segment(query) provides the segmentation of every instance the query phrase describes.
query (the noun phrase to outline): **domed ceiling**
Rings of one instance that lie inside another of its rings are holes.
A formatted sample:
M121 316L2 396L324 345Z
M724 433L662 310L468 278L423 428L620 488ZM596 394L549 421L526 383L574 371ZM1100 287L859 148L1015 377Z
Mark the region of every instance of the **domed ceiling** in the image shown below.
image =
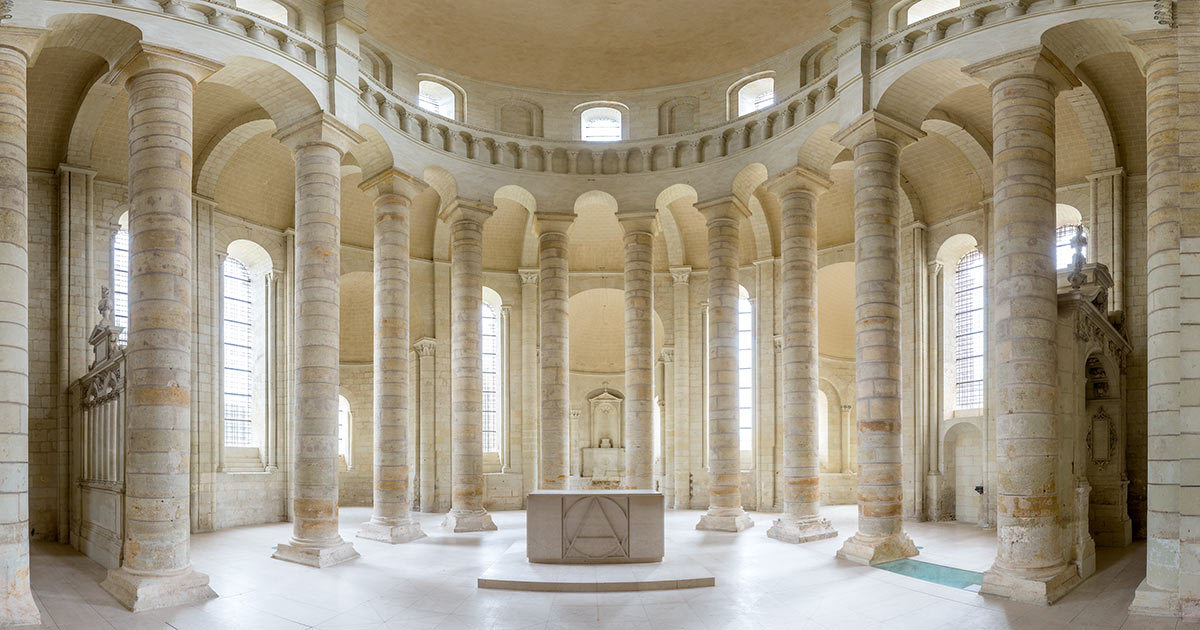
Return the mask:
M383 42L423 62L474 78L512 85L560 91L612 91L672 85L707 78L749 66L798 45L827 29L830 0L528 0L501 2L494 0L368 0L368 31Z

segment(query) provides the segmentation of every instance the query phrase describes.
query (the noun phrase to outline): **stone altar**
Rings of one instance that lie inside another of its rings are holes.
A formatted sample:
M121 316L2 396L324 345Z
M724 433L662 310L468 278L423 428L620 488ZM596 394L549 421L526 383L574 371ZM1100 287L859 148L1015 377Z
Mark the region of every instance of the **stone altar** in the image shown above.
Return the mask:
M638 563L662 561L664 545L664 503L662 493L646 490L612 490L594 491L540 490L527 495L527 557L530 562L568 564Z

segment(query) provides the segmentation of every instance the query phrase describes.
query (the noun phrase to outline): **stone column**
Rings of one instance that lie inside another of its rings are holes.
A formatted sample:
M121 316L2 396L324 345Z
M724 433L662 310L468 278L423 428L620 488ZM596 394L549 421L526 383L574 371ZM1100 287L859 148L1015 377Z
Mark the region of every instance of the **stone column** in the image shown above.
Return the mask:
M374 320L373 387L374 441L373 509L371 518L357 533L358 537L394 544L408 542L426 536L411 515L410 463L409 458L409 384L410 320L409 217L412 200L423 188L419 181L393 168L363 182L361 188L373 194L375 211L373 253L374 275Z
M522 469L522 497L537 488L538 473L538 436L540 428L537 398L539 394L538 387L538 352L536 340L538 335L538 269L519 269L518 274L521 290L521 364L522 368L521 391L522 426L521 445Z
M4 596L0 603L0 626L40 624L40 614L31 592L29 575L28 452L29 355L28 322L29 299L28 226L28 125L27 74L30 57L44 31L12 27L0 27L0 275L7 280L0 284L0 384L0 421L4 428L0 438L0 448L10 455L0 465L0 476L7 481L0 493L4 500L0 512L0 540L5 541L0 551L0 569L4 582Z
M569 294L568 245L567 233L575 214L539 212L535 214L535 228L538 234L539 273L541 278L540 305L540 352L539 359L541 399L540 406L540 461L538 469L540 489L567 489L570 474L569 377L570 368L568 302Z
M218 67L215 63L177 51L139 44L118 63L110 81L123 83L129 98L129 135L130 321L126 354L127 403L126 436L125 536L121 567L110 570L101 586L133 611L198 602L217 596L208 586L208 577L195 571L190 564L190 477L193 293L192 114L195 85Z
M662 448L663 452L662 483L662 491L666 508L675 508L675 484L676 480L675 469L675 423L679 415L677 404L673 390L675 379L674 346L664 346L660 356L663 368L662 372L660 406L660 418L662 422Z
M442 526L457 532L471 532L497 529L490 515L483 507L484 481L482 470L482 390L481 319L483 279L482 256L482 226L495 210L492 206L457 199L440 216L450 226L451 268L451 376L452 504Z
M653 419L654 351L653 328L653 276L652 263L654 231L656 227L656 212L629 212L616 215L623 230L624 256L625 391L623 443L625 462L621 486L626 489L653 490Z
M419 413L419 503L421 512L436 512L436 480L435 469L436 465L435 418L436 409L435 388L436 377L435 364L436 339L425 337L416 341L413 346L418 358L419 399L418 403Z
M876 564L916 555L917 549L902 528L900 297L900 218L899 159L901 148L923 133L872 111L835 137L835 141L854 149L856 327L856 378L858 446L858 530L837 553L839 557L863 564Z
M820 516L820 472L818 434L818 393L819 389L817 339L817 275L816 206L818 196L832 185L819 176L794 168L767 184L767 190L779 198L781 211L781 255L782 419L784 424L782 497L783 514L766 533L769 537L786 542L799 543L834 537L838 534L829 521Z
M1065 74L1059 61L1036 48L970 66L964 71L989 83L993 102L994 236L994 333L991 337L996 357L996 396L991 407L994 418L998 473L997 556L993 567L985 573L982 592L1043 604L1055 601L1081 581L1075 565L1066 563L1059 520L1058 464L1059 456L1056 405L1057 370L1056 333L1058 309L1054 243L1055 189L1054 95L1076 81Z
M675 401L673 410L677 419L674 424L675 447L673 460L675 480L674 486L675 494L674 507L678 509L689 509L691 500L691 451L690 444L691 426L698 419L693 419L690 413L690 324L690 292L689 287L690 267L671 267L670 271L673 283L672 300L674 319L674 372L673 393Z
M709 433L709 507L696 526L700 530L739 532L753 526L753 521L742 509L738 407L737 326L739 232L739 219L749 213L743 204L734 197L707 202L697 206L706 219L708 239L709 369L708 382Z
M362 140L358 134L327 114L319 113L279 131L274 136L292 151L295 164L295 221L294 338L296 342L293 381L294 398L292 495L293 533L289 541L278 545L274 558L322 568L359 557L351 544L340 537L338 526L337 422L339 391L340 275L340 162L351 143Z
M1180 278L1179 131L1178 56L1175 30L1141 32L1130 38L1148 54L1144 66L1146 78L1147 188L1147 382L1148 418L1147 560L1146 577L1137 589L1130 611L1154 614L1179 614L1180 528L1179 444L1180 436Z

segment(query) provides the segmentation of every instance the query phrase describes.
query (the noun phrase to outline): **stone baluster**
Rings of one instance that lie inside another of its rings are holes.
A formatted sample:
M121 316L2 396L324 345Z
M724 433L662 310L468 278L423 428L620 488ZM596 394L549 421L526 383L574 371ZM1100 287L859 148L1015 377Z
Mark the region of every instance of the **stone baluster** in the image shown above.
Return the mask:
M1055 262L1055 95L1077 82L1058 61L1039 48L972 65L964 71L990 84L993 107L993 145L994 201L993 303L998 305L992 342L996 358L995 397L989 413L994 414L997 467L997 555L993 567L985 573L982 592L1045 604L1057 600L1081 580L1076 567L1065 560L1059 514L1058 472L1059 448L1056 407L1057 369L1056 338L1058 307Z
M363 181L361 188L374 195L374 320L373 385L374 443L373 508L371 518L357 533L358 537L394 544L409 542L426 536L411 515L409 402L410 302L409 237L410 211L413 199L423 188L422 184L403 172L392 169Z
M541 489L567 489L569 475L570 434L569 417L570 396L569 377L570 370L568 301L569 296L568 239L567 232L576 215L569 213L537 212L535 216L535 228L538 234L539 273L541 280L539 305L540 315L540 344L539 363L541 390L540 414L541 436L541 455L538 469Z
M817 175L794 168L769 182L766 189L779 199L781 211L781 251L780 288L782 296L781 359L784 436L782 493L784 513L767 532L769 537L786 542L801 543L837 536L830 522L820 516L820 472L818 431L817 275L816 205L818 196L830 188L831 183Z
M451 267L451 380L452 504L442 526L456 532L471 532L497 529L491 516L483 507L484 481L482 467L482 382L481 326L483 277L482 244L483 223L495 212L493 206L456 199L442 214L441 219L450 226Z
M625 372L624 434L625 464L622 486L627 489L653 490L653 394L654 372L653 307L653 243L656 226L656 212L619 212L617 216L624 233L624 274Z
M130 250L129 327L126 366L128 405L124 543L121 566L110 570L101 586L133 611L198 602L216 596L208 585L208 576L195 571L190 564L190 479L193 292L192 120L195 85L219 67L214 62L175 51L139 43L117 63L109 81L123 83L129 99L129 214Z
M28 108L27 83L28 65L44 31L6 26L0 28L0 274L5 280L0 286L0 384L0 421L4 428L0 438L0 447L8 454L0 464L0 474L7 481L0 493L4 500L0 512L0 537L5 543L0 550L0 569L4 582L4 595L0 603L0 625L23 625L40 623L40 614L30 588L28 492L29 488L28 436L29 362L28 314L29 310L28 213Z
M923 133L873 111L836 136L834 140L853 149L854 157L856 325L856 369L858 453L858 530L837 553L839 557L863 564L876 564L915 555L919 552L902 528L902 486L900 387L900 216L899 159L901 149Z
M295 165L295 220L294 337L296 341L293 378L294 404L291 483L292 489L293 532L290 540L277 546L274 558L322 568L359 557L351 544L340 537L338 525L338 430L340 323L341 161L346 149L363 139L357 133L326 113L319 113L278 131L274 136L292 151Z
M706 218L709 268L708 275L708 341L709 363L708 387L709 427L709 507L696 526L700 530L739 532L753 526L753 522L742 506L738 403L737 320L737 302L739 298L739 220L750 213L739 200L731 197L707 202L696 206Z

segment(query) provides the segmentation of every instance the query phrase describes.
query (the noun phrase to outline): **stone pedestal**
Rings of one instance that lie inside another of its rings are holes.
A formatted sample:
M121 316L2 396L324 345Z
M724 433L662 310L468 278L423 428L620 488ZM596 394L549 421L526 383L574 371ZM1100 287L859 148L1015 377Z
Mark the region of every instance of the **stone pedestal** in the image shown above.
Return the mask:
M592 564L659 562L664 558L664 501L661 492L620 490L616 491L539 491L528 495L526 547L529 561L539 563Z
M323 568L360 557L352 545L339 538L340 542L331 544L325 543L309 545L294 541L287 543L279 544L273 558L297 563L318 568Z

